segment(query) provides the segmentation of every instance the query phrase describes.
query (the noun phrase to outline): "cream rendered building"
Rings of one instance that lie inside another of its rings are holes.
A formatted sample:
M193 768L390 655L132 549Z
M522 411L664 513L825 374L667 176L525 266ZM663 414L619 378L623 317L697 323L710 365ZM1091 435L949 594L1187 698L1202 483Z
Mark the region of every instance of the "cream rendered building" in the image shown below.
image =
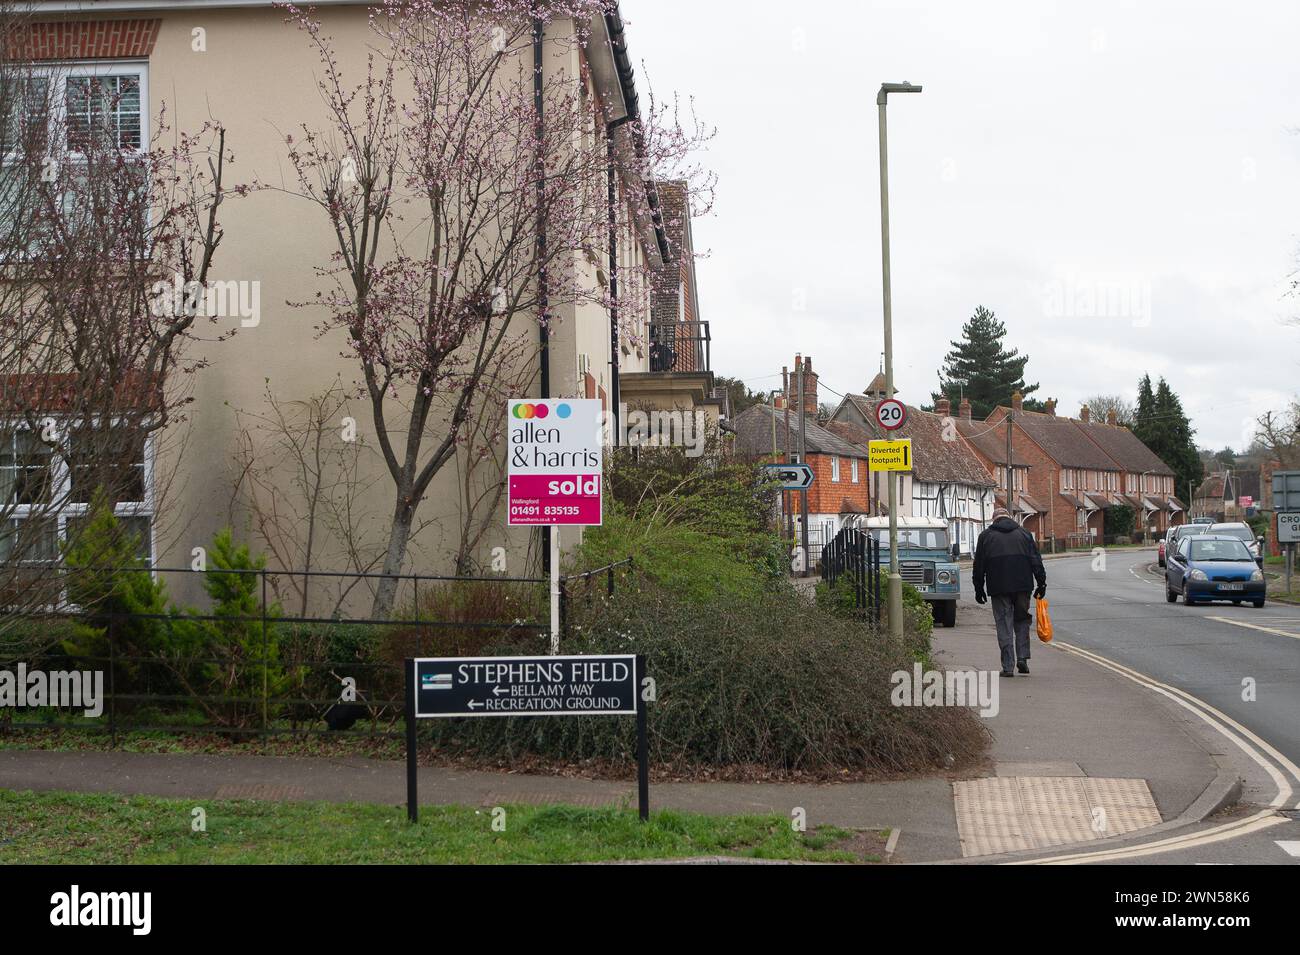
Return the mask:
M318 335L322 311L285 304L311 301L324 286L313 272L335 249L324 213L306 201L273 188L229 198L220 211L225 237L217 253L214 279L259 285L260 319L223 342L198 342L189 352L210 362L195 378L184 438L149 456L152 472L174 474L166 501L155 508L151 555L157 567L188 567L192 552L228 523L257 550L266 550L246 504L236 494L239 416L268 414L267 391L280 403L303 401L335 384L359 381L358 363L341 355L345 346L340 330ZM117 21L132 21L129 43L90 43L81 49L97 55L60 62L68 70L135 75L142 91L141 121L147 130L165 103L172 130L195 130L210 118L222 123L237 163L229 170L227 186L256 180L271 186L292 184L293 169L286 157L285 134L328 125L317 86L318 58L302 33L272 3L247 0L100 0L33 3L38 19L73 25L62 29L102 35ZM617 11L594 19L585 50L563 41L573 32L572 22L549 24L542 59L546 70L589 79L588 89L605 121L615 121L637 110L634 82ZM612 402L615 392L610 313L601 306L558 308L549 341L549 392L552 397L602 397ZM444 468L419 508L418 520L427 524L413 539L404 573L449 573L460 531L462 460ZM394 490L379 455L364 457L354 505L362 542L382 551L393 508ZM325 32L333 37L343 70L355 81L364 76L369 29L365 4L314 0ZM683 394L669 367L658 388L650 354L649 302L621 321L618 372L634 376L640 393ZM624 269L658 268L672 252L661 221L631 217L627 201L620 201L616 259ZM540 533L507 529L501 512L475 551L476 565L486 567L494 547L505 546L507 574L536 573ZM572 265L597 285L610 279L609 249L603 246L575 256ZM312 562L316 568L345 571L363 565L336 539L320 549ZM369 403L353 400L349 410L362 445L374 447ZM654 185L623 180L618 190L648 190L648 207L659 206ZM527 321L521 333L538 338L537 323ZM327 434L335 440L345 426L341 419ZM175 581L172 588L184 596L185 582ZM530 394L541 394L536 377ZM632 148L621 135L618 148Z

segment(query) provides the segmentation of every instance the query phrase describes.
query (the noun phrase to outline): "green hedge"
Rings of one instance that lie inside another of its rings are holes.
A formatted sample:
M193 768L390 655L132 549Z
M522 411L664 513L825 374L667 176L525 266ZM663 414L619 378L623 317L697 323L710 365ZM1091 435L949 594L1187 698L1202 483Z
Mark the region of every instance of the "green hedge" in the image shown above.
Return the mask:
M817 609L791 591L774 591L741 601L718 595L689 605L661 587L623 590L584 619L563 649L567 653L642 653L659 696L650 709L651 759L658 763L686 767L748 767L829 774L840 770L906 772L926 770L972 759L982 751L987 738L979 719L967 709L894 707L890 702L890 676L928 653L928 635L910 630L900 642L867 631L860 623ZM635 733L632 719L604 717L438 721L420 729L442 749L510 760L525 755L571 760L633 761Z

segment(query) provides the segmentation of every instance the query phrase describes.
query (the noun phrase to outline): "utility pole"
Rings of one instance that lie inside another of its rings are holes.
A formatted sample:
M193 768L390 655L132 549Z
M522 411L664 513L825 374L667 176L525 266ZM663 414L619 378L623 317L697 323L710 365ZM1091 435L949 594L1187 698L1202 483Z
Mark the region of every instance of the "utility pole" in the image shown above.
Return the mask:
M1006 495L1007 509L1014 519L1014 477L1013 454L1013 420L1015 412L1014 395L1007 416L1006 443Z
M782 366L783 387L784 433L785 443L785 464L793 463L791 456L790 413L789 405L790 389L790 379L788 366ZM788 491L782 490L782 500L785 508L786 528L786 539L793 542L794 538L793 509Z
M893 378L892 307L891 298L888 194L887 128L886 111L887 97L890 92L921 92L923 87L905 83L882 83L877 97L878 113L882 251L882 277L885 380L885 398L892 398L894 393ZM891 635L899 639L902 635L902 583L899 570L898 549L898 501L897 472L890 470L887 474L889 521L889 566L887 612Z
M806 418L804 388L804 362L801 356L796 356L796 373L798 378L799 422L799 463L806 464ZM802 561L801 576L807 576L809 564L809 541L807 488L799 490L800 501Z

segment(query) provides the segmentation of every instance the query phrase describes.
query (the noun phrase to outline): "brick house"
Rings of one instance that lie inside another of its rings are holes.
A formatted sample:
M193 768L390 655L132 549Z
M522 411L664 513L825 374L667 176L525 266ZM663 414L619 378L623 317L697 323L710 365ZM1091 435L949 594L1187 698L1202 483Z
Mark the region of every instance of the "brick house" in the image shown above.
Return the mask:
M1185 522L1187 518L1185 506L1175 495L1175 475L1171 468L1127 428L1119 425L1112 410L1104 423L1092 419L1089 407L1081 407L1080 417L1075 423L1096 444L1122 468L1119 498L1135 511L1135 533L1161 535L1172 525Z
M806 462L814 473L814 482L808 493L810 545L815 548L859 515L872 513L872 499L868 482L868 448L817 424L817 375L812 371L811 358L803 358ZM774 462L784 462L787 446L796 461L799 438L799 409L796 400L786 401L782 395L773 405L757 405L734 417L735 450L738 455ZM783 514L793 514L796 536L801 534L799 519L800 507L798 492L785 492L782 496ZM797 371L789 386L793 391ZM795 366L797 370L801 359L797 356ZM910 504L904 501L904 514Z
M913 469L910 473L910 513L914 516L947 518L951 540L959 545L961 554L972 554L979 534L990 522L994 503L994 481L990 472L957 430L946 399L937 403L935 414L907 406L907 419L902 427L892 432L882 429L876 421L876 407L884 397L883 381L874 394L845 395L826 426L838 435L864 445L872 439L907 438L913 441ZM872 474L873 499L878 501L876 482L883 488L884 474Z
M1011 506L1007 505L1007 453L1004 427L973 420L969 401L963 397L955 421L958 432L984 467L994 477L994 506L1008 507L1014 519L1038 539L1044 539L1047 513L1045 505L1029 491L1030 458L1023 445L1017 447L1013 441L1011 472L1014 490ZM951 407L946 399L939 399L935 407Z
M990 413L985 423L1004 426L1009 415L1012 422L1013 450L1022 453L1028 462L1028 490L1044 508L1041 539L1052 548L1104 543L1106 535L1105 512L1122 505L1137 508L1136 498L1140 486L1150 490L1141 492L1144 518L1154 520L1160 529L1179 522L1185 509L1173 493L1173 473L1128 430L1108 421L1105 425L1093 422L1087 405L1081 408L1079 419L1057 416L1055 400L1047 400L1045 412L1024 411L1020 393L1014 394L1011 406L1000 406Z

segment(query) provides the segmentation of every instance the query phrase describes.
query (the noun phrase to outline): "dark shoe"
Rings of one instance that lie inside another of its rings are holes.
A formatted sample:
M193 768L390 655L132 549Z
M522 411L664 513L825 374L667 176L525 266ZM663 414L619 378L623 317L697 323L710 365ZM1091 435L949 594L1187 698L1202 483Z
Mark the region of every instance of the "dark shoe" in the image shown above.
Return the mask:
M1017 665L1017 669L1021 674L1028 675L1030 671L1027 660L1020 660Z
M1015 676L1014 671L1004 670L1000 672L1000 676L1006 678L1011 678Z

